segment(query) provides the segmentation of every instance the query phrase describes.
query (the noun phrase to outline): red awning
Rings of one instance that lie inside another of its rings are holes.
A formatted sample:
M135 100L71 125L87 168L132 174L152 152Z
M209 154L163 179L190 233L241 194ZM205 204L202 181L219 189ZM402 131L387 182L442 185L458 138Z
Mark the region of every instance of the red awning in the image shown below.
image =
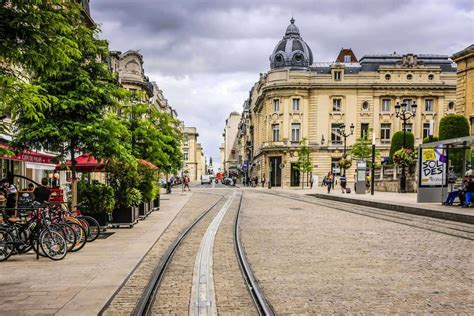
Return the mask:
M42 153L25 150L24 151L17 155L13 156L9 156L5 155L1 156L1 158L13 160L18 161L22 161L34 163L52 164L56 164L56 158L55 156ZM12 149L11 147L5 144L0 144L0 147L3 148L8 149Z
M89 154L84 154L75 158L76 162L76 171L81 172L99 172L104 171L105 166L105 162L103 161L99 162L95 157ZM66 164L69 168L71 165L71 160L68 160Z
M139 163L151 169L155 170L159 170L159 167L158 167L152 163L148 161L142 159L138 159L138 163Z

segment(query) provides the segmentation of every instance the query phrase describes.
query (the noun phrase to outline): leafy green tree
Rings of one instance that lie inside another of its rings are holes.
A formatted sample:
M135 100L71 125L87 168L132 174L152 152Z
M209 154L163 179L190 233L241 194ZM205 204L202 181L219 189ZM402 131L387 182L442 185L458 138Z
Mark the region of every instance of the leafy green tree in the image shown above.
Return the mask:
M395 133L394 134L391 140L391 144L389 156L390 157L390 161L393 162L393 157L394 153L403 148L403 131L399 131ZM413 133L407 131L405 137L405 148L408 149L414 149L414 137Z
M312 163L310 157L310 149L308 145L307 144L306 138L304 138L300 141L299 146L300 144L298 151L298 161L297 168L302 174L302 190L304 187L304 174L308 175L308 173L312 172Z
M368 141L366 137L361 138L357 139L356 143L353 144L352 147L351 151L349 153L352 158L356 160L362 160L366 161L367 165L371 167L372 153L372 145L370 141ZM376 154L375 160L376 159L377 160L380 156L380 150L376 149L375 155Z
M77 41L77 36L81 34L82 22L82 17L79 4L70 1L52 0L48 1L30 0L17 0L13 1L0 1L0 54L0 114L11 113L15 115L17 110L21 109L21 114L36 120L43 118L41 111L49 107L51 101L37 80L45 76L50 77L56 75L61 69L80 57L82 53Z
M96 36L96 30L89 29L81 19L81 24L75 26L75 40L82 55L50 74L46 73L32 82L40 87L39 94L50 102L48 107L37 106L35 110L38 116L29 115L27 110L23 108L21 104L17 104L12 118L17 129L14 138L13 144L20 149L26 148L41 149L46 148L51 151L58 153L59 158L63 159L69 156L71 161L73 204L77 202L75 185L76 181L76 166L75 157L81 153L90 153L99 159L116 157L124 157L130 154L130 135L125 124L114 115L109 113L110 109L118 106L119 100L125 96L125 90L118 86L114 77L108 69L108 65L104 62L109 53L106 41L99 40Z
M444 140L462 137L469 136L470 132L470 128L468 120L462 115L455 114L447 115L441 119L439 129L439 140ZM466 161L466 155L470 156L469 151L461 148L459 149L450 149L448 153L448 157L452 164L456 173L462 172L463 166L462 167L463 161Z
M425 137L423 140L423 144L427 143L436 142L440 139L436 136L432 136L430 140L430 137Z

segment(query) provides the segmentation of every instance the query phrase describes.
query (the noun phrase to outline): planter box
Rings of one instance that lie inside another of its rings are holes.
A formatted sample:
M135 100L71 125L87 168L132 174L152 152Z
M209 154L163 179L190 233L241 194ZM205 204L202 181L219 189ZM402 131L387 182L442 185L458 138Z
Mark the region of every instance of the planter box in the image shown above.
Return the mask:
M139 218L143 220L144 219L149 215L150 211L150 207L149 202L145 201L140 204L138 208L139 208Z
M112 217L112 221L111 223L112 227L127 226L132 227L137 223L139 215L139 211L137 207L129 207L127 208L116 208L113 210Z
M159 210L160 206L160 195L158 195L153 201L153 207L154 209Z
M106 213L92 213L82 212L83 215L92 217L97 220L101 228L106 228L109 222L109 215Z

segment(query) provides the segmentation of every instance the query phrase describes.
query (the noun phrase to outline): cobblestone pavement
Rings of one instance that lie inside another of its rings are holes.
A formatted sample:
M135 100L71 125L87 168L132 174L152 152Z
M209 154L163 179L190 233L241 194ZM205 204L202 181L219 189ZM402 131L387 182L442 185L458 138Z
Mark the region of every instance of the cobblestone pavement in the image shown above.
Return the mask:
M192 229L181 243L168 266L162 281L158 289L156 297L152 307L152 314L157 315L169 314L178 315L184 315L189 313L189 307L191 296L191 291L193 280L193 274L195 265L196 257L202 237L213 219L225 202L224 198Z
M266 296L279 315L290 314L406 314L410 313L427 314L474 314L474 295L472 289L474 278L473 241L403 224L341 211L333 208L331 201L321 205L315 205L261 193L247 189L243 203L241 228L243 242L249 262ZM415 225L419 219L415 216L410 219Z
M180 210L188 201L190 194L173 193L172 195L162 195L161 210L151 213L146 220L140 222L131 229L109 229L107 233L114 233L105 239L99 239L85 246L80 252L68 254L64 260L54 261L44 258L36 260L34 254L29 254L11 257L8 261L0 262L0 315L7 315L96 315L103 306L166 228Z
M255 315L256 311L251 298L244 282L237 259L234 244L234 228L236 216L240 201L240 198L236 198L229 209L221 224L215 240L214 249L214 279L218 314L223 315L239 314L240 315Z
M138 302L149 279L160 259L168 248L184 229L188 227L199 215L220 198L220 196L216 195L202 194L195 192L192 197L182 210L143 259L142 261L125 283L112 299L104 312L104 315L130 314L133 310Z

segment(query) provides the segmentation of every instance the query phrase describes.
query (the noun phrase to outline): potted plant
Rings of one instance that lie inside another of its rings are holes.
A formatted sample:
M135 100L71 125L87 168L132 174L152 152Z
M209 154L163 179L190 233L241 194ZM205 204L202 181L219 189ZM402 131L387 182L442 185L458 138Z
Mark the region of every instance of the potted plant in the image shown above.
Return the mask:
M416 162L417 156L414 150L410 148L402 148L394 153L393 158L395 165L408 167L415 164Z
M138 160L138 168L141 175L141 181L138 187L142 195L143 199L139 207L139 215L141 219L145 218L152 210L153 206L151 203L156 197L159 191L158 181L159 179L159 173L157 167L151 163L144 160Z
M351 159L347 157L346 158L342 158L338 161L338 165L341 169L345 169L345 170L349 169L352 165L352 159Z
M78 182L78 199L81 203L81 213L95 218L99 223L102 228L108 225L110 215L111 215L115 205L115 197L114 190L110 187L95 180L89 182L82 180Z
M115 192L115 207L112 214L112 226L116 226L127 225L131 227L138 221L138 207L142 200L142 194L137 188L141 180L141 176L138 169L136 160L131 159L127 161L110 161L107 165L107 178L108 182Z

